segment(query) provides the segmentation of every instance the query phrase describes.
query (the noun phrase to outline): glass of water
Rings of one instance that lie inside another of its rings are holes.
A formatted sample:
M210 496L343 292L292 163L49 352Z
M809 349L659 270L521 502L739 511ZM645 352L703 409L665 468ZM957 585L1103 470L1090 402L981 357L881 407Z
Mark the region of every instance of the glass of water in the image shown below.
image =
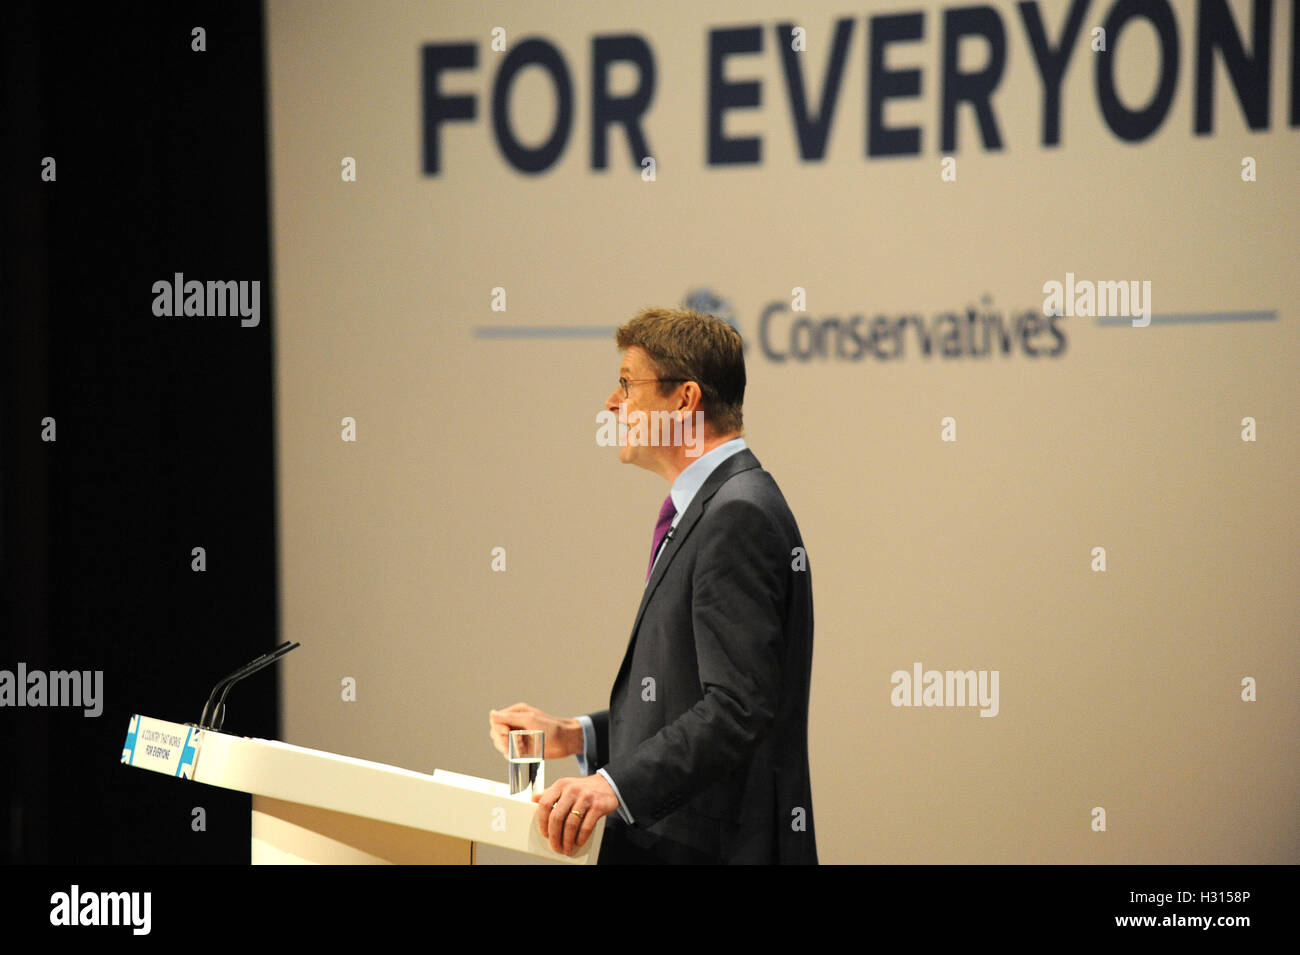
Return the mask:
M509 770L509 785L511 794L527 793L530 798L536 798L545 790L544 771L544 749L545 735L543 730L512 730L509 734L508 752Z

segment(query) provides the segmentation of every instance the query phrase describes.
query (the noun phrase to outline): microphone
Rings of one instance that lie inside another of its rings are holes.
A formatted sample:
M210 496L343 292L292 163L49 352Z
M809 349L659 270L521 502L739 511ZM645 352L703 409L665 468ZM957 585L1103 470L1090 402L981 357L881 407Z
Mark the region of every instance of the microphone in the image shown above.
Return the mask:
M231 687L240 680L268 666L302 644L285 641L272 652L264 654L245 666L239 668L220 680L213 688L204 707L198 728L219 730L224 721L224 702ZM213 716L209 723L209 711ZM220 690L221 694L219 701L217 695ZM216 699L216 708L212 706Z
M656 553L656 558L655 562L657 565L657 559L669 545L672 542L675 530L675 527L671 527L666 533Z
M227 682L212 714L213 728L218 731L222 729L226 712L225 705L226 697L235 683L269 666L291 651L299 647L301 643L295 643L291 645L283 644L268 656L251 664L238 674Z
M232 673L228 673L218 681L216 686L212 686L212 693L208 693L208 702L203 704L203 716L199 716L199 729L209 729L208 722L208 709L212 709L212 702L216 698L218 690L228 682L240 676L244 671L262 663L271 654L263 654L249 664L245 664ZM284 647L289 646L289 641L285 641L275 648L277 652Z
M250 668L261 663L271 656L270 652L259 657L251 663L241 667L221 679L214 687L206 703L198 726L200 729L208 728L208 713L219 690L229 681L236 678ZM278 651L287 645L289 640L275 649Z

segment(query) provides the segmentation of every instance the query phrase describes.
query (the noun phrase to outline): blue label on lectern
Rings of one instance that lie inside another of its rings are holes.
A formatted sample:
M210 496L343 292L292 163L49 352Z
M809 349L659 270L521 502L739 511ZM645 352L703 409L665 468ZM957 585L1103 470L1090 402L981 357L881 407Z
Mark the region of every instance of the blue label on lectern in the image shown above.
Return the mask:
M120 762L137 767L187 779L192 777L197 750L202 732L187 724L179 724L132 714Z

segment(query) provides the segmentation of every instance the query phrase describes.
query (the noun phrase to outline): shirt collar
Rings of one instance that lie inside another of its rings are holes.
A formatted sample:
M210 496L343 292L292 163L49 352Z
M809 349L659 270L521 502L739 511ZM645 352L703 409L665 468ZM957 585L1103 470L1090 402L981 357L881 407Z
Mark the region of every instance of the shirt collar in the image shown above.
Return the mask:
M715 469L729 457L746 449L747 445L743 437L738 437L721 444L699 457L690 464L677 476L670 490L670 494L676 513L673 523L674 526L687 509L699 490Z

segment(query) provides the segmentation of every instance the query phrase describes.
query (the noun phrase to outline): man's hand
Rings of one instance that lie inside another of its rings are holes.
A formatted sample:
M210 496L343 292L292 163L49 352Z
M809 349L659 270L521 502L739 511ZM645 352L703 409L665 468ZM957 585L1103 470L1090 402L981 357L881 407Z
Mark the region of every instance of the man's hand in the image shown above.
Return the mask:
M580 723L575 719L555 718L521 701L505 709L490 711L490 737L495 748L504 755L508 755L507 750L509 731L519 729L545 731L545 759L550 760L583 753L583 735Z
M619 801L609 784L600 773L581 778L563 778L558 780L539 797L538 824L542 836L548 839L553 850L568 855L585 844L600 818L618 809Z

